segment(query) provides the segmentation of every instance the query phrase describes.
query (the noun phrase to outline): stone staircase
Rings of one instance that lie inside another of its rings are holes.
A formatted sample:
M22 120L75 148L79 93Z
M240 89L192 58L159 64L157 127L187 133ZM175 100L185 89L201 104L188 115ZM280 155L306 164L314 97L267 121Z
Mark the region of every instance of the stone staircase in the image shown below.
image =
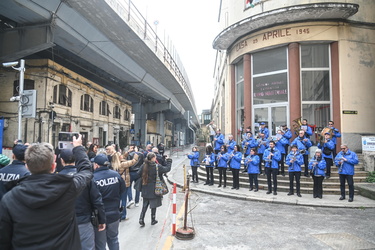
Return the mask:
M331 167L331 177L328 179L324 179L323 184L323 194L340 195L340 184L338 170L336 166ZM369 173L363 170L363 157L359 154L358 156L359 160L359 164L355 166L354 184L364 182ZM311 177L309 178L303 176L304 170L304 166L302 166L302 171L300 183L301 185L301 193L308 194L313 194L313 180ZM289 181L288 168L285 164L285 176L278 175L278 192L289 192ZM249 179L247 173L241 173L243 169L243 165L240 174L240 187L249 189ZM265 175L258 175L259 190L268 190L267 183L267 179ZM200 182L206 182L206 172L204 166L200 166L198 169L198 175ZM233 183L232 172L228 170L227 173L227 188L231 188ZM217 169L214 169L214 181L215 187L216 189L219 181L219 174ZM348 189L346 184L346 192L348 195ZM357 190L355 190L355 194L359 194ZM262 166L262 170L264 170L264 166ZM295 183L294 188L295 190Z

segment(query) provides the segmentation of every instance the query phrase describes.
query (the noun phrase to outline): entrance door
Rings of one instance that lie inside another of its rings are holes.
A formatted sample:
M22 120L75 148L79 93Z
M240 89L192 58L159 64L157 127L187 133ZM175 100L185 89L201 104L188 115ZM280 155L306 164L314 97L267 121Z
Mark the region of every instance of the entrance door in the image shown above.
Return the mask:
M254 120L253 124L255 133L256 136L259 133L260 123L264 122L269 130L269 134L273 139L276 135L277 131L281 126L281 125L288 124L288 120L287 105L266 105L268 106L258 107L254 108Z

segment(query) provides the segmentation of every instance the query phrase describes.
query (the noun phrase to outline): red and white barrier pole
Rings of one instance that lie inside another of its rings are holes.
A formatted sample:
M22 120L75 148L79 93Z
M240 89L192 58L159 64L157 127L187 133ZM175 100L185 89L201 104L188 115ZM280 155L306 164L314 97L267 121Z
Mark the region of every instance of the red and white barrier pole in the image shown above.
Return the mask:
M176 233L176 215L177 211L176 200L176 193L177 189L176 187L176 183L174 183L173 186L173 206L172 210L173 215L172 220L172 235L175 235Z

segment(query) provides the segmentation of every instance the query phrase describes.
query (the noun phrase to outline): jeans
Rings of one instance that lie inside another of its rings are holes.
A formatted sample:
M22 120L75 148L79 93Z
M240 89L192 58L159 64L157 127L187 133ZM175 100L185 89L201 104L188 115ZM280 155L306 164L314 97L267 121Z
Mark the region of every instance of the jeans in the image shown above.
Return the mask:
M106 224L106 228L104 231L98 232L100 231L95 231L95 240L96 250L105 250L106 248L106 243L108 244L108 248L111 250L119 250L118 231L119 225L119 221L115 221L115 222L108 224Z
M81 242L82 250L94 250L95 248L95 238L94 229L90 221L87 223L79 224L78 227Z
M132 192L132 188L131 187L133 182L134 182L138 179L138 175L137 172L130 172L131 186L129 187L130 191L131 192ZM135 191L135 203L139 203L140 197L140 191ZM129 198L129 202L131 200L133 200Z
M124 192L121 195L121 205L123 209L123 210L121 214L121 219L125 219L127 214L127 210L126 206L127 202L127 195L129 187L126 187Z

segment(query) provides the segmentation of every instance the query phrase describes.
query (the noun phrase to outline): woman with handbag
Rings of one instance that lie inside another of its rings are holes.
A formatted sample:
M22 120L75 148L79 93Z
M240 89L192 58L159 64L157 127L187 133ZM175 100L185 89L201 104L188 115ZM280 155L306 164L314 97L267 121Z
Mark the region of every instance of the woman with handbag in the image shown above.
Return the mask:
M142 210L140 215L139 224L143 227L145 226L144 219L147 210L150 205L151 211L151 225L154 225L159 222L156 219L156 208L162 205L162 195L156 193L156 188L157 184L164 184L164 188L166 188L163 178L163 174L169 172L171 168L172 159L166 157L166 165L164 166L156 163L156 156L154 152L148 153L143 165L140 168L137 173L140 177L142 182L141 191L142 191L143 205ZM157 190L159 192L159 186Z

